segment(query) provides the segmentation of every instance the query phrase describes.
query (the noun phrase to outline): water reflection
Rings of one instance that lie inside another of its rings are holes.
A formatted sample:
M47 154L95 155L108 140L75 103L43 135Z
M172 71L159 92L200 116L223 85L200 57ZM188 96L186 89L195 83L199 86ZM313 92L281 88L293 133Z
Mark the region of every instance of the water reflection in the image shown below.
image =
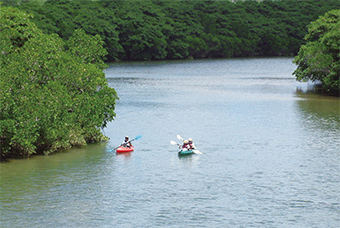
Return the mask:
M130 84L147 85L154 85L158 82L162 80L160 79L149 78L137 77L108 77L107 80L109 84L110 85L115 83Z
M303 134L303 140L304 144L300 146L300 150L307 151L301 162L300 168L306 172L315 174L309 178L319 186L331 188L337 184L334 181L339 174L337 171L338 169L338 159L333 159L340 156L339 152L340 144L340 99L335 97L327 97L298 91L296 95L299 99L296 100L297 113L299 117L301 130Z
M295 96L301 99L297 99L296 103L304 121L307 126L314 129L321 128L321 129L339 131L340 129L340 99L335 97L330 97L317 95L304 92L300 91L297 91Z
M129 152L125 153L116 153L117 158L123 158L127 159L131 158L131 156L132 152Z
M199 158L200 160L200 155L194 154L190 154L192 155L178 156L178 157L181 163L179 164L181 164L185 167L190 168L196 167L198 164Z

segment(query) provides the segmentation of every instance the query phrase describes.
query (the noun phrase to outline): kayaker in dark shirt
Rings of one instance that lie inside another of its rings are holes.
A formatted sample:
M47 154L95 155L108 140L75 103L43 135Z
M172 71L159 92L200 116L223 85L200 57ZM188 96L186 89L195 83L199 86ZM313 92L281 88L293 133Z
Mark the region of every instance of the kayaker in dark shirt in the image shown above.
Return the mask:
M189 149L192 150L196 148L191 137L190 139L189 137L188 141Z
M189 150L190 148L189 143L188 145L188 140L184 140L182 147L182 150L185 149Z
M127 135L124 140L121 145L121 146L130 148L131 146L132 148L132 144L130 140L129 142L129 138Z

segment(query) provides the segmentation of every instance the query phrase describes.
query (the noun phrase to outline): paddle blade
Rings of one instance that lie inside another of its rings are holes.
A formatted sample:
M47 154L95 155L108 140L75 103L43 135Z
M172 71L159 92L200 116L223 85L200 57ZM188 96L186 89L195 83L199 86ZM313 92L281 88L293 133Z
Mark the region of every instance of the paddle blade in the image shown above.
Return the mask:
M135 137L134 140L137 140L141 138L142 136L143 135L139 135Z
M202 154L202 152L200 152L200 151L195 149L195 150L192 151L196 154Z
M170 141L171 144L174 145L179 145L174 141Z
M179 140L184 141L184 139L179 135L177 135L177 137Z

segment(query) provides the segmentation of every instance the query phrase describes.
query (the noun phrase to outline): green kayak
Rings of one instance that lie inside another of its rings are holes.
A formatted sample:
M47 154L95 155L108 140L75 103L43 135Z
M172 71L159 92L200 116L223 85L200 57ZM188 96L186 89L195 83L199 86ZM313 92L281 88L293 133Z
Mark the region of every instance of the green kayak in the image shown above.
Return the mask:
M179 156L190 155L196 152L193 151L195 150L182 150L178 152L178 154Z

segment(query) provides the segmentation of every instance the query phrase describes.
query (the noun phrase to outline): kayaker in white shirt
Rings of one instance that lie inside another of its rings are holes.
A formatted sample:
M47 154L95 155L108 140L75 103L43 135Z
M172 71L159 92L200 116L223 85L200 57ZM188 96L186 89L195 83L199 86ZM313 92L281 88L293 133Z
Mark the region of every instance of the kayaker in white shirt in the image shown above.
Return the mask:
M128 136L126 136L124 140L121 145L121 146L130 148L131 146L132 148L132 144L131 141L130 141Z

